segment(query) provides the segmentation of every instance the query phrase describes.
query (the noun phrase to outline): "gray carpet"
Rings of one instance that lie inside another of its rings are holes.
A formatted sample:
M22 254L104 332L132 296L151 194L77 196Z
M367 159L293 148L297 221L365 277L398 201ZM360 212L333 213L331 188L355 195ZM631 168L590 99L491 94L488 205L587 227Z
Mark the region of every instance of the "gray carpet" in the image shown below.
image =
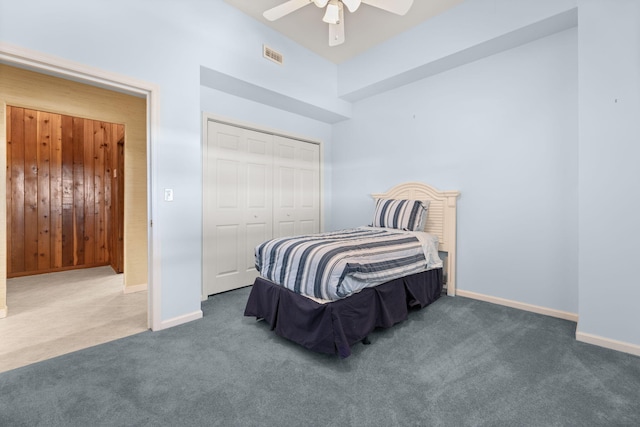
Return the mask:
M346 359L312 353L273 334L265 324L242 316L249 287L213 297L203 303L204 319L157 333L147 332L15 370L0 374L0 426L217 426L479 426L640 426L640 358L574 341L575 323L468 299L445 297L423 310L411 312L409 320L387 330L375 331L371 336L372 346L356 345L350 358Z

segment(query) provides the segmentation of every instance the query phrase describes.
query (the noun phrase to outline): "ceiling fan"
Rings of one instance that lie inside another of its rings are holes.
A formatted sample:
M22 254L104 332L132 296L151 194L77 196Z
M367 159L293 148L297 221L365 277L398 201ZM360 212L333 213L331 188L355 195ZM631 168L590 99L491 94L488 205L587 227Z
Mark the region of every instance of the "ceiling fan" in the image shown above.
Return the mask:
M344 19L344 5L352 13L356 11L362 3L399 15L405 15L409 10L413 4L413 0L290 0L264 12L263 15L268 21L274 21L307 5L313 3L320 8L326 8L323 21L329 24L329 46L337 46L345 42Z

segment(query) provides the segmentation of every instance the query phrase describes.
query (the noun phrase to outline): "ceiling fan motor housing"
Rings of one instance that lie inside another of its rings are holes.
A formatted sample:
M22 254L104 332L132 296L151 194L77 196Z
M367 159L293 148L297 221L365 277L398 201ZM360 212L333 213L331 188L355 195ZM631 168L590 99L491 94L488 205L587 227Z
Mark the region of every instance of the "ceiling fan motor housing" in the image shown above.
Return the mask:
M263 15L267 20L272 21L276 20L297 10L313 2L318 8L326 8L323 21L329 23L329 46L335 46L344 43L344 31L343 4L352 13L356 11L362 3L399 15L405 15L409 10L413 4L413 0L289 0L264 12Z

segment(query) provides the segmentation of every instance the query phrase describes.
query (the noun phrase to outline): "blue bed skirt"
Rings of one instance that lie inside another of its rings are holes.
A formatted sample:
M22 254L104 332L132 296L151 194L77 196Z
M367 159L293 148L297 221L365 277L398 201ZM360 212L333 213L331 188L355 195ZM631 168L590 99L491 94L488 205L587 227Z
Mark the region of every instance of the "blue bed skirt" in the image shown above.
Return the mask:
M243 315L265 320L276 334L299 344L315 352L340 355L343 359L351 355L351 346L363 340L376 328L387 328L407 319L410 310L424 308L439 298L442 291L442 268L411 275L369 288L343 299L325 304L318 303L260 277L255 280Z

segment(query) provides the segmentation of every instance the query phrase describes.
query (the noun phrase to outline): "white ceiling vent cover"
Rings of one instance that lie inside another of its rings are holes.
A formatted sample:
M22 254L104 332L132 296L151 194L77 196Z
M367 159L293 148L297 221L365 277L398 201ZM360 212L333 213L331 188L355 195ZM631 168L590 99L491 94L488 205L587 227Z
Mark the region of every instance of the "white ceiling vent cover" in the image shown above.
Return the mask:
M266 45L263 45L263 56L268 59L272 61L281 65L283 64L283 55L280 53L271 48Z

